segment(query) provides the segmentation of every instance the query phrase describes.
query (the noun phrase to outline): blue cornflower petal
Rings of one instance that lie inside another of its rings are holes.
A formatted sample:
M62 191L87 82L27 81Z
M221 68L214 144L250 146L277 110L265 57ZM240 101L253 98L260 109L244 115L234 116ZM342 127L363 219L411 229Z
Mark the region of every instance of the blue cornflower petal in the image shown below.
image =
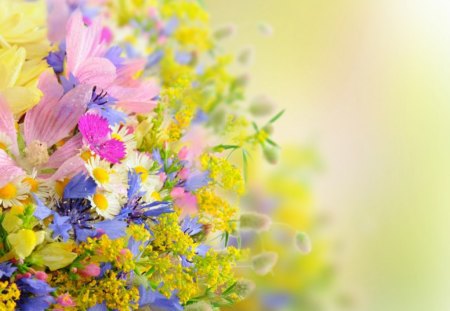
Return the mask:
M28 297L21 297L21 298L18 303L18 310L25 311L43 311L48 310L49 307L55 302L54 298L48 295L44 295L46 296Z
M198 217L192 218L188 216L189 217L185 217L181 223L181 229L184 233L189 235L192 236L196 234L201 232L203 228L203 225L198 222Z
M75 176L70 181L65 188L63 196L65 200L66 199L86 198L92 195L96 192L97 187L95 181L91 177L87 176L83 173L80 173Z
M18 286L22 293L23 292L30 293L35 295L42 296L47 295L55 290L55 289L51 287L44 281L38 279L26 278L22 278L16 282Z
M190 192L196 191L198 189L207 185L208 184L210 180L208 170L204 172L196 173L188 177L185 183L185 189Z
M4 277L11 277L13 273L18 269L11 264L12 263L6 262L2 262L4 263L0 263L0 279Z
M101 303L89 308L87 311L108 311L108 309L105 303Z
M117 220L104 220L106 221L99 222L93 225L98 230L102 231L111 239L116 239L125 236L126 234L125 230L127 226L127 223L123 221Z
M151 289L146 289L142 284L139 288L140 299L139 302L139 307L149 306L152 308L159 308L168 311L180 311L184 309L180 304L178 298L174 295L170 298L166 297L160 293Z
M139 195L139 191L141 186L141 179L138 173L134 170L128 172L128 190L127 195L129 200Z

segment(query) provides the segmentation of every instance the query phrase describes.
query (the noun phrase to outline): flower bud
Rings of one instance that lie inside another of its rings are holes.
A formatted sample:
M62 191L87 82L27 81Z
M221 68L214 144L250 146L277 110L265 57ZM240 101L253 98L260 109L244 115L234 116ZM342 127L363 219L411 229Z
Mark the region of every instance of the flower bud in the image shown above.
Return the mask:
M274 147L270 146L264 146L263 149L263 154L266 160L271 164L276 164L278 161L279 156L278 149Z
M309 237L306 233L302 232L297 232L294 238L295 240L294 239L295 246L298 251L303 254L306 254L310 253L312 248L311 241Z
M235 286L234 291L242 300L245 299L251 295L254 290L256 286L255 283L250 280L242 279L237 282Z
M266 116L272 113L274 109L274 103L269 97L262 95L259 96L252 100L252 102L249 109L251 113L255 116L259 117Z
M253 56L253 49L249 47L244 49L239 53L238 57L238 61L243 65L247 65L251 63Z
M278 254L274 252L262 252L252 258L252 262L253 270L259 275L265 275L271 272L278 260Z
M86 266L81 270L79 270L79 272L82 276L89 277L96 277L99 275L100 275L101 270L99 266L96 264L90 264Z
M214 32L213 36L218 40L224 39L230 37L235 33L236 29L236 27L235 26L230 24L231 25L226 25L219 28Z
M257 213L251 212L249 213L245 213L240 216L240 228L243 230L249 230L259 232L268 231L272 223L271 219L268 215Z
M198 301L198 302L185 306L184 310L187 311L213 311L213 309L211 305L203 301Z

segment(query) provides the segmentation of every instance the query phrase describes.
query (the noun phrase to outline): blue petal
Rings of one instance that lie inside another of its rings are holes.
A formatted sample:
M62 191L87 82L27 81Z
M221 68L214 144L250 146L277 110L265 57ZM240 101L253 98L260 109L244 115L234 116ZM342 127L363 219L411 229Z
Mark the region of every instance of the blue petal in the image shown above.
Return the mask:
M95 182L92 178L87 176L83 173L79 173L74 177L70 181L65 188L63 196L66 199L87 198L95 193L97 187Z
M106 220L95 224L94 227L98 230L100 230L107 234L109 238L114 239L116 239L125 236L126 234L125 230L127 226L127 223L123 221L117 220Z
M52 214L52 211L44 205L44 204L33 192L32 195L36 203L36 208L34 212L34 216L40 220L42 220L48 217Z
M190 192L196 191L196 190L205 186L209 183L210 180L208 171L204 171L206 172L202 172L194 174L189 177L188 178L185 183L185 189Z

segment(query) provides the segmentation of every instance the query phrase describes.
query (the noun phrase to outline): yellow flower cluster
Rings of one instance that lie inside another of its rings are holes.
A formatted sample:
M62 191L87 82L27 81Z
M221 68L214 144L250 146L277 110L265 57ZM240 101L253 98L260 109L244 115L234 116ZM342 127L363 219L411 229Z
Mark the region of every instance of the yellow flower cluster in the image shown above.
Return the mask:
M7 311L14 311L16 306L16 302L19 298L20 296L20 292L15 283L9 284L10 283L6 281L4 282L0 282L0 310Z
M236 215L238 210L237 207L231 206L228 202L221 198L210 188L203 188L198 191L196 195L198 203L199 209L200 218L200 222L212 225L212 231L224 231L230 233L234 232L236 228Z
M80 253L87 252L91 253L90 259L93 262L108 262L112 263L115 267L125 272L128 272L134 269L135 265L132 254L131 254L130 250L126 248L126 243L125 238L121 238L113 240L109 238L105 233L99 238L88 238L87 241L81 244L80 247L81 248Z
M223 189L235 191L238 195L242 195L245 190L245 185L243 177L240 170L225 158L221 158L208 154L204 154L201 158L201 163L204 170L209 170L211 179L217 184L220 185Z
M195 275L199 278L199 282L203 285L204 289L208 289L213 291L225 289L236 281L236 278L233 271L237 261L241 258L242 254L241 251L233 247L228 247L220 253L212 249L208 251L205 257L201 257L199 256L195 258Z
M38 102L40 98L41 93L37 87L37 82L40 75L47 67L44 57L46 56L49 50L49 44L46 38L46 10L45 1L40 0L33 2L19 0L15 1L0 1L0 72L2 72L0 79L0 95L5 97L13 112L17 116L19 116Z
M120 279L115 272L111 271L107 272L105 276L101 279L93 279L88 283L84 278L83 280L70 278L68 274L61 270L51 275L52 277L49 281L50 285L57 288L57 295L68 293L73 297L76 297L77 310L85 310L99 303L105 302L108 308L118 310L138 310L139 293L137 287L128 287L125 280Z

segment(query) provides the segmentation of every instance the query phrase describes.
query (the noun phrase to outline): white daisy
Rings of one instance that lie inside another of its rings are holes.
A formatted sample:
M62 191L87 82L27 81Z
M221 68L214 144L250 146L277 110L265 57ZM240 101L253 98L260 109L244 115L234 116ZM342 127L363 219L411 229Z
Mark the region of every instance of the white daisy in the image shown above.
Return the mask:
M45 199L49 198L53 195L51 189L55 188L54 187L53 183L49 181L38 178L36 169L33 169L32 173L24 178L22 181L23 183L28 185L30 189L29 191L33 193L39 197L41 199Z
M120 169L120 166L112 167L111 168L111 164L106 161L100 159L99 157L95 156L88 160L88 161L85 165L90 175L94 180L99 187L102 187L110 191L118 191L126 187L127 181L126 171ZM116 171L116 167L119 168Z
M130 132L127 126L121 125L119 124L112 127L112 131L111 138L118 140L124 143L126 147L127 153L128 154L132 151L136 149L137 147L134 133Z
M15 178L17 179L11 181L4 185L0 189L0 206L7 208L16 205L20 205L21 203L20 201L27 199L30 188L29 185L20 181L20 178Z
M98 189L96 193L88 198L91 203L92 207L98 214L106 219L111 219L119 213L121 209L121 206L119 200L113 193L100 189Z

